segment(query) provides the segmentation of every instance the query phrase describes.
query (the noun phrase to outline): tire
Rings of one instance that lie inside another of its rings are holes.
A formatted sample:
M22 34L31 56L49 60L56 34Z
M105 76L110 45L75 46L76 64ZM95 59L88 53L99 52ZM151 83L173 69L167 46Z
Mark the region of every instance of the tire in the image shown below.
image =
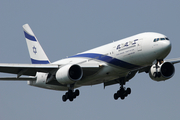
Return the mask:
M158 71L157 75L160 79L161 76L161 73L159 72Z
M122 93L121 94L120 90L117 91L117 96L120 97Z
M131 94L131 88L127 88L126 92L128 93L126 94Z
M72 102L73 101L73 97L71 97L68 99Z
M125 96L121 95L123 96L119 97L123 100L125 99Z
M124 96L125 97L129 96L128 95L127 91L125 91Z
M63 102L66 102L67 99L65 94L64 96L63 94L62 98Z
M75 95L78 96L79 96L80 92L77 88L75 91Z
M154 71L153 75L156 79L157 76L157 73L155 72Z
M117 100L118 98L118 94L116 92L114 95L114 99Z
M69 97L69 93L67 91L65 95L66 97L67 100Z
M74 92L72 95L73 100L74 99L76 98L76 94Z

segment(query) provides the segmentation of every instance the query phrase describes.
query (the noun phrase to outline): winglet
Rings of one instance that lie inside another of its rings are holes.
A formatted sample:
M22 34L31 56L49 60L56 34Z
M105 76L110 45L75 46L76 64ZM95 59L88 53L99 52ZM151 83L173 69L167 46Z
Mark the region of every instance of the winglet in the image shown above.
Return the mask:
M29 52L32 64L50 64L50 62L47 56L41 46L33 32L28 24L24 24L26 25L23 25L24 33L27 44L27 45Z

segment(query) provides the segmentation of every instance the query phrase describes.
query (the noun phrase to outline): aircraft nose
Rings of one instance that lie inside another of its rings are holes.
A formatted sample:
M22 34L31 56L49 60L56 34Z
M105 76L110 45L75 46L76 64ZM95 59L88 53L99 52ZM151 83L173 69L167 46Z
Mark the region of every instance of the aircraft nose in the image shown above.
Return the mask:
M160 41L163 43L161 45L164 50L165 51L169 53L171 50L171 44L169 40L164 40L166 41Z
M159 53L159 55L158 59L163 59L170 53L171 49L171 44L169 40L166 40L162 41L158 41L160 42L160 46L161 46L158 53Z

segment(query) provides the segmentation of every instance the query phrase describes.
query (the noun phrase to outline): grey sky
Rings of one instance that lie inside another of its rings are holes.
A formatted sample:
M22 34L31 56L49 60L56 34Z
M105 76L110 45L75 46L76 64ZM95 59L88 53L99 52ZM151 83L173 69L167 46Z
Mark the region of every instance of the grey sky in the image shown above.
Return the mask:
M179 50L180 40L179 42L180 26L180 1L176 0L167 1L159 0L154 1L146 0L125 1L123 0L90 0L92 1L76 0L72 1L68 0L55 0L51 1L47 0L41 1L33 0L29 1L19 0L14 1L6 0L0 0L0 63L30 63L29 55L23 32L22 25L28 23L31 27L46 53L49 58L52 62L65 57L117 40L139 33L149 31L158 32L168 36L172 44L172 50L170 54L167 58L171 58L180 57ZM179 110L180 112L180 93L180 83L179 79L180 75L180 64L175 64L176 72L174 77L164 82L156 82L150 79L149 74L138 74L130 81L125 85L132 88L132 94L123 100L114 101L113 94L119 89L119 85L112 85L103 90L103 84L92 86L83 87L79 88L81 93L79 97L72 102L62 102L61 98L64 93L63 91L54 91L32 87L27 85L26 82L10 82L0 81L0 120L44 120L55 119L67 120L71 119L80 120L94 120L99 119L103 120L118 119L125 119L130 120L134 119L141 120L171 120L178 120L180 117Z

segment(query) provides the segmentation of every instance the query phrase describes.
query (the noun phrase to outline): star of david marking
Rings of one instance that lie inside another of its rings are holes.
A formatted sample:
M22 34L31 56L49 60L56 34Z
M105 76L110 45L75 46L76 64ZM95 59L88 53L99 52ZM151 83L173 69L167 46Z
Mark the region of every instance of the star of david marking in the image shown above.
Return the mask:
M33 51L36 55L37 51L37 50L35 46L33 47Z

